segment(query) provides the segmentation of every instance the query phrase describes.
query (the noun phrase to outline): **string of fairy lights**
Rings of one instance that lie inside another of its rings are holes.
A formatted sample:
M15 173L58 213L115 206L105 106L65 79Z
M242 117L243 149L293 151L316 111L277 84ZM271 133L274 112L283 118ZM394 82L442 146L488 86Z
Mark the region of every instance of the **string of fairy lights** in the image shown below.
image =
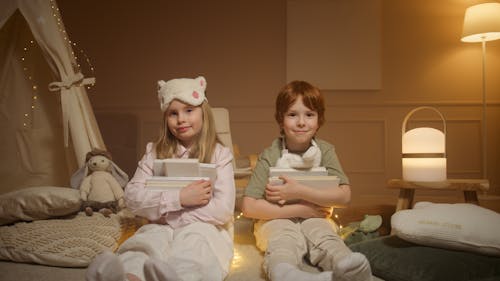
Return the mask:
M93 76L94 74L94 68L89 58L82 49L78 48L76 42L71 41L68 36L61 17L59 8L57 6L55 0L50 0L52 12L53 12L53 16L56 20L58 27L59 31L62 35L63 40L69 45L69 50L71 50L71 54L73 57L75 63L74 68L74 72L81 72L81 65L79 62L79 57L75 53L72 47L77 48L80 54L88 65ZM90 89L90 85L88 85L87 88Z
M32 120L30 117L30 113L32 113L34 110L36 106L36 101L38 98L38 86L34 80L33 78L33 74L29 72L29 68L27 66L28 57L27 56L29 51L34 44L33 40L29 41L29 45L23 48L23 55L21 56L21 60L23 64L23 70L31 84L32 95L31 96L31 101L30 112L29 112L24 113L23 117L23 127L27 127L32 125Z
M334 213L333 213L331 219L338 225L341 230L343 227L340 222L339 215ZM235 215L235 219L237 220L242 218L243 217L243 213L241 211L240 213ZM334 208L333 212L336 210Z
M23 113L23 119L22 123L23 127L27 128L33 126L33 116L34 112L37 107L37 102L39 98L39 86L36 81L34 70L30 65L30 59L33 55L33 51L36 45L34 40L30 40L23 49L23 51L20 59L22 64L22 67L27 79L31 85L31 105L27 112ZM72 66L75 73L78 73L82 71L82 66L79 62L83 60L86 64L91 73L91 76L94 77L95 69L90 59L82 49L78 47L76 42L71 41L68 37L61 18L60 11L55 2L55 0L50 0L52 12L52 16L56 19L58 29L61 34L65 44L67 44L68 50L71 50L71 54L73 58ZM86 85L87 90L91 89L92 85ZM74 51L76 48L78 55Z

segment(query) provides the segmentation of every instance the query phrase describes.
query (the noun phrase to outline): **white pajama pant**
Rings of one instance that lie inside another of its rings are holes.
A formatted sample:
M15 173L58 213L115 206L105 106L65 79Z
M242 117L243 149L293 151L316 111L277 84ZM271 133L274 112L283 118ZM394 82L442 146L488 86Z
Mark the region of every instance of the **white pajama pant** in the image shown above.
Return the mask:
M254 232L256 239L256 244L259 249L265 253L263 267L268 277L271 270L279 263L288 263L300 267L303 262L303 258L306 256L311 264L324 270L332 271L334 263L350 254L351 251L337 233L338 229L334 222L330 219L314 218L308 219L285 219L259 220L254 226Z
M206 223L196 222L180 228L174 229L168 225L150 224L144 225L131 237L124 242L116 252L123 264L126 273L132 273L138 276L141 280L145 280L143 267L146 260L150 258L158 259L168 263L171 267L182 280L190 281L199 280L223 280L228 274L233 254L233 248L232 239L226 229Z

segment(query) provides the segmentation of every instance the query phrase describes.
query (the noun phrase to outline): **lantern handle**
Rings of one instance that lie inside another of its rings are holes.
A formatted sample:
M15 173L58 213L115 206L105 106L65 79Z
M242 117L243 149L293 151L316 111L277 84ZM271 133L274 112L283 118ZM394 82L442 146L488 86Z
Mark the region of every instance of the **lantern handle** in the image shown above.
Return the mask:
M434 107L428 106L420 106L422 107L418 107L410 111L405 117L403 121L402 128L402 134L403 136L406 131L406 124L411 115L420 110L427 109L435 111L440 117L442 119L443 123L443 131L446 139L446 124L445 119L441 112Z

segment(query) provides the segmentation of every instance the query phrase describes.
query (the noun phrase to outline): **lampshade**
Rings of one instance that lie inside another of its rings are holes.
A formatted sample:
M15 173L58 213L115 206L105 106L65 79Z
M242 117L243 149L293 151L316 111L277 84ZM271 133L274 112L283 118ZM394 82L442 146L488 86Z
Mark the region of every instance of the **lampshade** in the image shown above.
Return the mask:
M473 42L490 41L500 39L500 3L485 3L483 4L475 5L468 8L465 13L463 28L462 39L463 42Z
M407 181L430 182L438 182L446 180L446 165L445 142L446 124L443 115L436 109L432 107L418 107L407 114L403 122L402 129L402 159L403 179ZM430 109L436 111L440 116L443 122L444 132L434 128L422 127L406 131L406 123L412 114L423 109Z

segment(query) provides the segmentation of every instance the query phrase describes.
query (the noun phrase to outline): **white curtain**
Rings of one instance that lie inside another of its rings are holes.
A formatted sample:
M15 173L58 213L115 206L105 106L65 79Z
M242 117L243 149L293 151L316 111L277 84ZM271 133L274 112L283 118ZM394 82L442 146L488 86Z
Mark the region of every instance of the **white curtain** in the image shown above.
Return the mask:
M17 184L26 185L49 185L51 177L42 177L43 174L51 173L50 169L60 169L57 163L46 162L60 162L60 157L53 156L63 153L67 167L65 176L68 183L71 172L84 165L85 154L93 148L106 149L85 89L85 83L92 83L92 78L85 78L76 66L69 39L65 39L66 33L55 0L1 0L0 5L0 116L2 133L8 133L0 138L1 151L11 159L18 162L17 169L6 164L1 164L0 177L9 177L9 179L0 179L0 184L8 183L11 190L16 185L12 172L21 177ZM28 55L24 49L30 35L37 44L28 46L30 50ZM37 85L37 96L35 105L33 85ZM30 180L22 180L23 174L28 174ZM57 152L46 152L49 147ZM40 184L36 182L37 177L41 179ZM18 169L24 170L21 174Z

